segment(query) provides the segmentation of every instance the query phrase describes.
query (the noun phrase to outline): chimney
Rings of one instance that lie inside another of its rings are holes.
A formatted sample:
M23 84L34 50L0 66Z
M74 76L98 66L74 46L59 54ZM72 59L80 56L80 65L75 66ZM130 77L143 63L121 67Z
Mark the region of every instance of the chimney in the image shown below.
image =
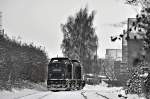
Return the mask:
M2 12L0 12L0 32L2 29Z
M0 12L0 34L3 34L4 32L3 28L2 27L2 12Z

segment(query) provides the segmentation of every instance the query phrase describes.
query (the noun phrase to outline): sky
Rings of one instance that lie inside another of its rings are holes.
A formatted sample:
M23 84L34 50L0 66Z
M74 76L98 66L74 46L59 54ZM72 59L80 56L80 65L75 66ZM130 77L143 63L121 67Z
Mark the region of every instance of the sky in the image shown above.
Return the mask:
M42 46L43 50L44 48L48 54L48 55L51 59L51 57L62 56L62 52L60 46L62 42L63 38L63 34L60 27L60 24L65 24L67 21L68 16L74 16L80 9L85 7L88 6L89 12L89 13L93 10L97 11L96 12L95 18L93 23L95 28L96 28L96 33L98 37L99 42L98 46L98 57L103 58L105 57L105 50L108 49L114 49L121 48L121 41L117 40L116 42L111 42L110 37L111 36L118 35L126 28L125 26L121 27L115 27L121 22L123 22L127 20L127 18L135 17L136 13L137 15L138 8L127 5L124 4L123 0L0 0L0 12L2 12L2 22L3 28L8 36L12 38L16 38L17 39L27 43L32 43L37 46Z

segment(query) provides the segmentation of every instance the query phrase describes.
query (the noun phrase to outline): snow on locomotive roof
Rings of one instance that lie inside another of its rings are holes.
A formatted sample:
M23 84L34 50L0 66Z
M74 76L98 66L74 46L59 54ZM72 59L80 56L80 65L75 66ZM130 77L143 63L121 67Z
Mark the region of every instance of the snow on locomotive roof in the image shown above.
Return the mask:
M63 57L54 57L56 58L51 58L51 60L71 60L69 58Z
M52 57L54 58L50 58L53 59L70 59L66 57Z
M53 57L55 58L51 58L50 63L63 63L68 64L72 61L68 58L64 57Z
M80 62L79 60L74 60L76 59L70 61L75 62L81 63Z

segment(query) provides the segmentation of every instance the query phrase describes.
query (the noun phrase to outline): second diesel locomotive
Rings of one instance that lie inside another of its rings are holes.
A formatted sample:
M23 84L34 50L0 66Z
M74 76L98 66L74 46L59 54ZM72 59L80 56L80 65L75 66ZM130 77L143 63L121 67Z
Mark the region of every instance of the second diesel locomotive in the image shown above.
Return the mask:
M85 82L82 75L82 67L79 61L77 60L72 60L68 58L62 57L56 57L58 58L53 58L51 59L49 64L48 67L48 73L47 86L48 90L77 90L75 89L79 90L81 89L85 86Z

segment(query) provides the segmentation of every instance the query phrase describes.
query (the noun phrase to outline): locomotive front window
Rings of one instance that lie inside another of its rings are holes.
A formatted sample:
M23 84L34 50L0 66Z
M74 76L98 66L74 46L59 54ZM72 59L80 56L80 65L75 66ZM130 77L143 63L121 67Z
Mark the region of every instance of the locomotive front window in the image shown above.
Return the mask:
M49 79L64 79L64 64L60 63L57 63L56 61L52 61L55 63L50 63L48 67L48 73L49 71L48 78Z
M51 70L54 72L61 72L63 70L59 68L55 68Z
M61 73L52 73L51 75L50 73L50 78L53 79L64 79L64 75Z
M71 79L72 77L71 78L72 74L72 66L71 61L67 58L55 58L51 59L51 60L48 66L48 79Z

